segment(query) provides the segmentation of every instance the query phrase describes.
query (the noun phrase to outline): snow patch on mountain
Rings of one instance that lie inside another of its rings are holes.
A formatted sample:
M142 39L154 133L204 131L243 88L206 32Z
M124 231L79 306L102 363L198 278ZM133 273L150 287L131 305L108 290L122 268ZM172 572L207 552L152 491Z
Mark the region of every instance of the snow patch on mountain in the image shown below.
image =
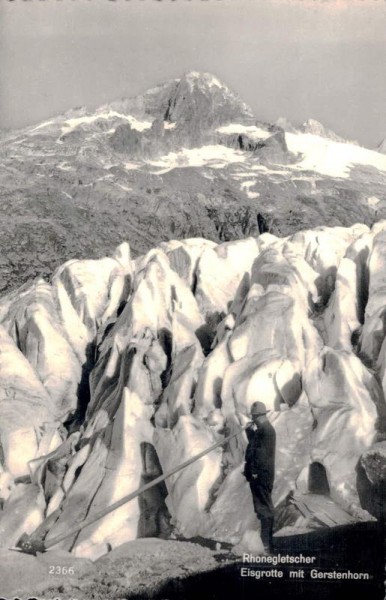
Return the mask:
M349 178L351 169L357 165L374 167L379 170L386 171L386 157L379 153L351 144L337 142L312 134L300 134L286 133L286 140L289 150L294 153L303 154L301 161L292 166L293 169L314 171L328 176L342 178Z
M69 134L81 125L87 125L101 119L106 120L114 118L118 118L126 121L130 124L132 128L138 131L143 131L150 128L153 122L145 121L140 121L131 115L127 115L111 110L107 112L96 113L92 115L84 116L66 120L62 127L62 134Z
M379 205L380 199L375 196L372 196L368 198L367 201L369 205L370 206L375 207L378 203Z
M260 172L268 175L277 175L286 176L290 174L290 173L291 172L286 169L271 169L263 165L258 164L253 166L250 168L254 171Z
M30 132L32 133L39 130L49 126L53 124L55 122L52 120L48 120L50 121L46 121L33 128Z
M164 129L169 130L175 129L176 125L176 123L172 123L168 121L163 121Z
M251 139L256 140L263 140L271 137L272 133L264 130L256 126L248 126L240 124L231 123L231 124L217 128L216 131L221 134L232 135L243 134L248 135Z
M131 162L128 162L124 163L124 168L127 170L136 170L140 168L140 163Z
M178 152L172 152L162 157L155 161L149 161L149 164L155 167L159 167L164 170L158 171L157 174L165 173L175 168L188 167L196 167L209 166L212 168L222 168L231 163L243 163L246 159L242 151L237 151L222 145L208 145L198 148L191 149L183 148Z
M130 188L119 183L116 183L117 187L118 187L124 191L128 192L133 190L131 189L133 188Z
M57 165L57 168L63 171L69 171L73 170L73 167L70 167L72 166L67 163L69 162L64 161Z
M258 197L261 195L257 192L253 192L248 189L256 185L256 180L248 180L250 181L245 181L241 183L241 187L246 193L248 197L248 198L253 199Z

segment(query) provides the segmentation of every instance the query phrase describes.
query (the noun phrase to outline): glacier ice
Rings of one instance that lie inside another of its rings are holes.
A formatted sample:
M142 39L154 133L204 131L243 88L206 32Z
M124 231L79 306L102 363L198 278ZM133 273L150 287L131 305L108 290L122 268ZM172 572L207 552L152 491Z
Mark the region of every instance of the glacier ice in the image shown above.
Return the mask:
M245 425L252 401L264 400L277 435L276 474L273 498L276 506L293 490L307 489L310 466L316 462L323 464L332 497L354 515L361 510L355 473L362 454L371 449L385 411L386 361L384 272L386 223L377 223L371 230L363 225L307 230L282 239L269 234L219 245L200 238L166 242L133 261L128 243L121 245L111 257L98 260L71 260L57 269L49 283L38 280L0 299L0 495L5 506L0 515L1 544L15 543L20 533L42 527L48 541L169 470ZM171 526L187 537L200 536L236 543L258 531L248 485L242 474L246 439L242 433L156 487L63 541L60 547L94 560L112 548L140 536L166 535ZM26 516L22 522L14 517L21 505Z

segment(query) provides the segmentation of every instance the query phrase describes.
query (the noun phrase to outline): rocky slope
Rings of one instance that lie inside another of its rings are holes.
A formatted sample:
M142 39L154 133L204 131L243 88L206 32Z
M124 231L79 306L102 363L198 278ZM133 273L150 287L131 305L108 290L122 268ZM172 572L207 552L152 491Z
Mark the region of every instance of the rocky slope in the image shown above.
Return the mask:
M1 197L0 232L4 246L0 261L0 291L8 291L38 275L48 278L59 265L70 258L99 258L108 254L124 239L129 239L133 255L137 257L162 241L200 236L216 242L242 238L266 231L279 235L288 235L305 227L345 225L361 222L369 225L386 215L386 159L384 155L344 141L312 119L298 130L260 122L240 99L213 76L193 72L157 87L136 98L117 101L92 112L80 108L23 130L4 135L0 141L0 191Z
M41 279L1 297L0 411L1 479L0 545L5 549L15 544L22 533L37 530L47 541L204 449L245 423L251 402L264 400L277 435L276 476L273 497L278 511L291 490L307 491L311 484L310 469L317 463L324 469L332 498L358 519L379 516L381 482L384 474L386 340L383 314L385 305L386 225L383 220L370 229L365 225L309 229L281 238L268 234L220 244L200 238L165 242L134 260L126 242L110 257L97 260L71 260L57 269L49 283ZM242 473L246 441L244 433L136 499L62 542L57 548L94 560L116 547L140 536L169 536L172 530L186 537L201 536L233 544L252 540L259 547L258 523L254 515L249 489Z

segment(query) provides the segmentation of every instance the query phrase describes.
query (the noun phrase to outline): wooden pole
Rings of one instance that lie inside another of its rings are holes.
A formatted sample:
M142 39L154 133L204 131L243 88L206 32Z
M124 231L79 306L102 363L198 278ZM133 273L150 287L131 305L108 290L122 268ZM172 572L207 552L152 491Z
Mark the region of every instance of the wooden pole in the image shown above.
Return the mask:
M45 550L59 543L82 530L128 502L129 502L141 494L192 464L207 454L239 434L248 426L245 425L236 432L217 442L205 450L194 456L183 463L175 467L165 474L161 475L129 494L99 512L79 525L73 527L63 534L43 542ZM21 549L30 550L34 545L33 535L27 536L21 545Z

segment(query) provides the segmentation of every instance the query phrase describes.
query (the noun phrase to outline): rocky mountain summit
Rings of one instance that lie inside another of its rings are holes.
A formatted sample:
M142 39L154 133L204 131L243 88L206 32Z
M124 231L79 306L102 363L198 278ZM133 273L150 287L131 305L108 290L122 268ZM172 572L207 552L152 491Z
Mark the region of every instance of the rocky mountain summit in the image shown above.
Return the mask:
M310 228L282 238L269 234L219 244L201 237L163 242L139 258L132 258L128 243L121 244L110 258L67 261L56 270L50 282L40 279L1 297L0 427L1 457L0 494L0 545L5 549L15 544L22 533L38 531L46 542L157 477L219 441L245 423L252 401L264 400L277 435L276 474L273 496L278 525L305 526L304 520L284 519L281 511L291 490L306 492L318 484L311 477L316 465L324 474L330 497L356 519L378 518L385 466L386 394L386 346L384 325L386 249L386 221L369 226ZM127 541L146 536L168 537L173 530L186 538L199 536L233 544L253 538L259 545L258 522L254 515L250 492L242 473L246 439L243 434L61 543L58 548L94 560Z
M133 256L138 256L163 241L200 236L218 243L269 232L276 235L288 235L305 227L351 225L359 221L369 225L386 215L386 156L343 140L312 119L298 129L288 126L284 120L271 124L259 121L242 101L213 75L192 72L156 87L135 98L116 101L92 111L76 109L33 126L3 135L0 141L0 192L2 200L0 227L4 250L0 260L0 291L6 292L39 275L47 279L59 265L70 258L99 258L108 254L125 239L129 239Z
M329 139L333 141L344 143L348 141L334 133L331 129L326 128L323 124L318 121L314 119L309 119L300 126L299 131L310 134Z

